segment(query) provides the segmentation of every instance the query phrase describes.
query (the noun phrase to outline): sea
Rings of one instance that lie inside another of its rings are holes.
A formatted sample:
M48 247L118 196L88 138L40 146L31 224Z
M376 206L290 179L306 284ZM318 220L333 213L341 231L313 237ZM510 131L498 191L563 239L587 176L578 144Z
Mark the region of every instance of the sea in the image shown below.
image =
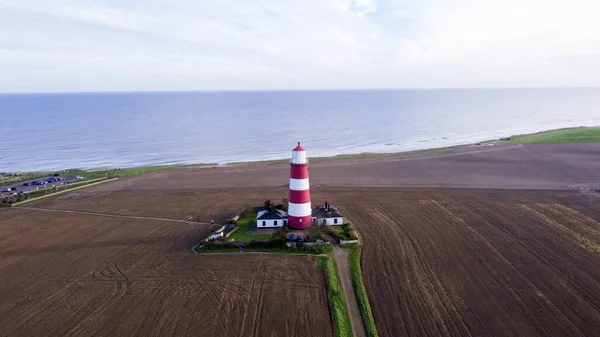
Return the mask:
M567 127L600 125L600 88L553 88L549 89L486 89L299 91L159 92L118 93L0 94L0 172L41 171L75 168L120 168L153 165L246 162L288 158L299 140L311 158L368 152L389 153L466 144L513 135Z

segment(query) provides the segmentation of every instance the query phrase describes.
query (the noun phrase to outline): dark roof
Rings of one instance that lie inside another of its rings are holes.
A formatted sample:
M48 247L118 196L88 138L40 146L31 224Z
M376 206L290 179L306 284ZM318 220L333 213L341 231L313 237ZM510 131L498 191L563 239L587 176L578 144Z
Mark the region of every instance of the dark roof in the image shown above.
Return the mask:
M316 218L335 218L342 217L342 215L332 208L328 211L327 211L322 207L317 207L312 210L312 216Z
M288 217L284 214L283 214L279 211L275 210L270 213L267 213L269 212L262 210L257 216L257 220L274 220L285 219Z

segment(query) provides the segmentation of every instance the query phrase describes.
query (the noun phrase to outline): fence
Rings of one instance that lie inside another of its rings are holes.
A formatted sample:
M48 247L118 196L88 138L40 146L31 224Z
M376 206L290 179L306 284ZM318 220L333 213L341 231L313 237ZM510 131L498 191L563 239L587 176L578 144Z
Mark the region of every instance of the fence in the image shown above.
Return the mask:
M235 228L225 234L226 239L227 238L231 235L240 228L238 227L240 226L236 226Z

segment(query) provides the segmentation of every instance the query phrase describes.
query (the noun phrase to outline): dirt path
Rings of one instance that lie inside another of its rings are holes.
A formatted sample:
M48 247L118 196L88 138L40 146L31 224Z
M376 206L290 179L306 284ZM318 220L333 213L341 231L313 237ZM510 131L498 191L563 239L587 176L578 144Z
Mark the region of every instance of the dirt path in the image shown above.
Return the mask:
M168 222L174 222L192 224L211 225L211 223L199 222L190 221L184 220L172 219L151 217L133 216L119 215L115 214L77 211L67 210L51 209L31 207L18 206L11 209L20 209L37 211L65 213L86 215L99 216L117 218L131 219L144 220L148 220Z
M334 245L333 256L338 268L345 297L347 301L348 309L354 337L367 337L358 303L356 298L348 261L348 251L339 247L338 245Z

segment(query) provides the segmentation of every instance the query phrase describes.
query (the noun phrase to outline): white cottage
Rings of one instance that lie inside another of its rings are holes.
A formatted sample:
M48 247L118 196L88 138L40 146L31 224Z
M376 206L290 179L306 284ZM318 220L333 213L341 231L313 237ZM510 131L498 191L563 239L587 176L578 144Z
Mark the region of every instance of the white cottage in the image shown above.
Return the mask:
M323 207L317 207L312 210L312 214L313 220L316 224L323 224L336 226L337 225L344 225L344 220L341 214L331 207L326 201Z
M285 211L276 209L269 213L266 209L261 211L257 214L256 223L256 227L260 229L261 228L273 228L282 227L287 224L287 215Z

